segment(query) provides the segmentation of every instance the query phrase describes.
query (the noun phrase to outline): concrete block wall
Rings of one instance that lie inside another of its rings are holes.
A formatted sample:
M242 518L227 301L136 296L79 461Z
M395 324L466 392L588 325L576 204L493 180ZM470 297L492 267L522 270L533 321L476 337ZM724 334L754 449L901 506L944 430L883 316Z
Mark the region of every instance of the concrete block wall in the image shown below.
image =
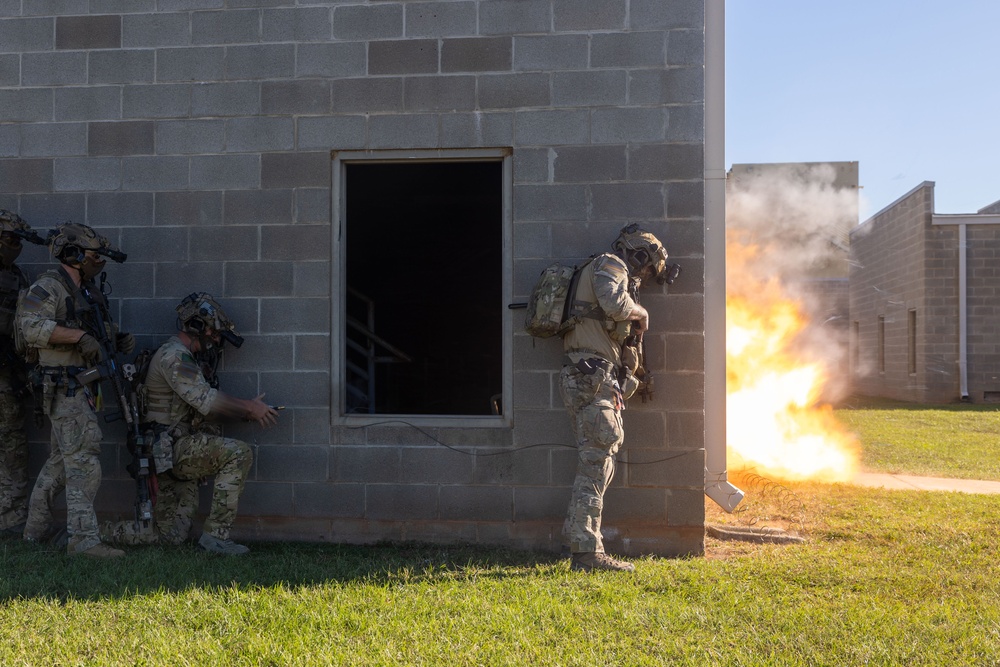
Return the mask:
M967 294L966 298L968 323L967 344L968 393L970 401L977 403L1000 401L1000 341L995 333L1000 330L1000 248L1000 226L993 224L971 225L967 226L966 246L967 250ZM954 252L956 257L955 270L957 274L957 257L960 250L956 245ZM953 237L957 236L955 229L946 227Z
M851 232L850 321L858 326L852 342L851 386L856 393L919 402L948 401L958 399L957 288L957 240L949 228L931 226L934 184L926 181ZM916 373L909 373L909 314L911 310L917 312ZM879 370L878 347L878 317L884 318L884 371Z
M658 389L655 401L626 410L627 447L607 504L608 547L620 552L699 553L703 548L703 66L704 0L458 0L431 2L220 0L128 3L80 0L69 3L0 3L0 207L15 210L41 230L68 219L98 227L130 255L127 264L109 267L116 317L150 347L174 329L173 305L188 292L203 289L219 296L248 341L227 358L222 387L243 396L261 391L288 407L277 429L232 426L226 432L253 443L256 457L235 536L361 542L388 539L484 542L556 550L576 457L556 383L561 354L557 342L532 340L513 327L513 428L433 428L432 437L474 455L457 454L409 427L332 428L330 377L331 278L330 150L512 147L513 293L523 299L540 269L554 258L579 259L607 248L623 224L641 222L662 238L685 272L676 286L642 295L653 317L648 352ZM100 510L127 513L132 494L119 450L108 448ZM35 273L46 265L44 254L29 248L25 264Z

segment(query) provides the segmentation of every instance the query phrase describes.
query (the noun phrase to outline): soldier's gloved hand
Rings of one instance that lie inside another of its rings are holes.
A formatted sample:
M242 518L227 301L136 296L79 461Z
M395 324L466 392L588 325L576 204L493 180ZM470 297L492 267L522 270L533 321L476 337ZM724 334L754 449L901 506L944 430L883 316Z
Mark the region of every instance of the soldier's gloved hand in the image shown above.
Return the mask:
M100 360L102 351L99 343L94 337L89 334L83 334L77 343L77 347L84 359L88 362L95 362Z
M129 356L134 351L136 344L134 336L130 333L117 333L116 343L118 351Z
M627 345L622 348L621 362L623 367L628 369L630 373L635 374L639 366L639 356L636 348L628 345Z

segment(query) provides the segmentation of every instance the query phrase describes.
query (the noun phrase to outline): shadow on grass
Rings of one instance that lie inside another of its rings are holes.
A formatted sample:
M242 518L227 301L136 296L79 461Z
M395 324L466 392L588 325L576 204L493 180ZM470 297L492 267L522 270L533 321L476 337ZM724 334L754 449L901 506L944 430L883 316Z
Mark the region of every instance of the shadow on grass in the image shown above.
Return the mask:
M239 557L227 557L199 552L191 546L129 548L125 558L109 561L66 557L64 550L48 549L11 539L0 544L0 602L18 598L42 598L52 600L96 600L160 592L175 592L196 588L241 589L315 586L333 582L406 583L429 579L504 578L533 576L538 570L551 571L562 560L554 554L474 546L444 546L416 543L380 544L364 546L293 543L248 543L252 553Z

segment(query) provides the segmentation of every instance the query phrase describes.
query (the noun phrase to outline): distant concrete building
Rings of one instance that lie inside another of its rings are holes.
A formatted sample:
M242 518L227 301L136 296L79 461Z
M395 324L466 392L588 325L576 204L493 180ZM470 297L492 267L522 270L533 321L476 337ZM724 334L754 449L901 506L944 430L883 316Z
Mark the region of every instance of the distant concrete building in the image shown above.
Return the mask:
M850 342L851 380L854 393L917 402L949 402L965 399L974 403L1000 402L1000 201L968 215L943 215L934 213L934 182L924 182L859 226L851 233L850 312L851 331Z

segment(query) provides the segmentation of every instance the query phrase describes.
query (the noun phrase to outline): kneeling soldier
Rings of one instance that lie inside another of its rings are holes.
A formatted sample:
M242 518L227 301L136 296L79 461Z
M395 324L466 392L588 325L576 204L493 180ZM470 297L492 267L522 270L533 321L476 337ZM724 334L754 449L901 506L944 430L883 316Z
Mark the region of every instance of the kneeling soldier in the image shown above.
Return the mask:
M276 423L278 412L262 400L264 393L253 399L240 399L218 390L215 372L223 345L227 341L239 348L243 341L220 305L208 293L194 293L185 298L177 307L179 331L159 348L150 361L144 384L146 397L142 431L152 438L156 473L159 486L152 531L144 531L131 521L104 526L105 539L125 544L180 544L188 538L192 523L191 518L197 506L199 480L214 475L214 489L210 511L198 543L205 551L230 555L246 554L250 549L229 539L230 529L235 519L238 503L252 459L252 452L245 442L220 436L215 426L203 423L207 416L239 418L267 427Z

